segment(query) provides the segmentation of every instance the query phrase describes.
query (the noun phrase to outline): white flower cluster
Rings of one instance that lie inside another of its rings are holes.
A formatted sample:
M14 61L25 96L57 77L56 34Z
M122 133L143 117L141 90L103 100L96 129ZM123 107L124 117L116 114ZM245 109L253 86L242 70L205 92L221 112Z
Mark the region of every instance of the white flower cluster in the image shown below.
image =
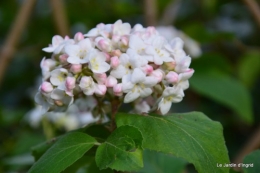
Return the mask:
M68 109L64 112L48 112L43 116L41 111L41 107L37 106L26 114L26 117L31 126L35 128L39 127L39 126L44 117L45 118L50 122L55 125L55 127L59 128L64 129L67 131L74 130L99 121L101 117L97 116L93 116L92 112L97 105L97 103L95 99L91 96L90 96L86 98L81 98L77 99L74 103L70 105ZM108 119L106 116L102 119L101 123L104 123L108 121Z
M36 102L43 107L43 113L52 110L61 110L65 109L77 99L86 96L94 96L98 102L104 101L104 98L112 98L117 97L125 103L129 103L138 99L142 99L151 95L158 100L158 107L162 114L166 114L170 109L172 103L181 101L184 96L184 90L189 87L188 79L193 75L194 70L189 68L192 59L183 51L183 41L179 38L175 38L169 42L158 33L154 27L150 27L144 28L142 25L138 24L131 28L130 24L119 20L113 24L99 24L84 35L78 32L72 40L70 37L53 36L52 43L49 47L42 49L46 52L53 53L51 59L47 59L43 58L41 65L43 77L43 81L35 98Z

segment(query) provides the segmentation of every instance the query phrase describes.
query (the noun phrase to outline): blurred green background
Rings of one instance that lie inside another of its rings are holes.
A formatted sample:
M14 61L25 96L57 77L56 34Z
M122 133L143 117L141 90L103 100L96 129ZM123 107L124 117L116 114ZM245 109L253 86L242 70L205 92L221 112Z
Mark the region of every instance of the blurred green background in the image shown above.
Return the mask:
M154 20L157 24L162 20L166 10L173 2L175 13L174 20L164 24L174 26L199 43L203 53L192 61L191 67L195 69L195 73L190 82L190 87L186 92L183 102L172 105L172 112L179 112L198 111L203 112L213 120L220 121L224 129L224 135L231 162L235 161L247 143L254 145L254 149L260 146L259 142L253 143L249 140L257 131L260 119L259 115L260 111L259 105L260 101L260 41L259 26L244 0L174 0L157 0L155 6L157 11ZM6 69L0 88L0 172L26 172L33 162L33 157L29 155L31 147L46 140L42 127L32 128L24 115L35 106L33 99L41 72L39 64L43 56L51 57L42 51L51 41L53 35L60 34L53 16L54 12L51 7L50 1L37 0L31 12L28 23L20 36L11 60ZM70 37L79 32L85 33L99 23L113 23L120 18L125 22L129 22L132 26L137 23L149 26L149 19L145 15L148 9L144 0L64 0L65 16L68 22ZM26 0L0 0L0 45L2 49L12 27L21 5L29 2ZM60 129L55 132L59 134L64 131Z

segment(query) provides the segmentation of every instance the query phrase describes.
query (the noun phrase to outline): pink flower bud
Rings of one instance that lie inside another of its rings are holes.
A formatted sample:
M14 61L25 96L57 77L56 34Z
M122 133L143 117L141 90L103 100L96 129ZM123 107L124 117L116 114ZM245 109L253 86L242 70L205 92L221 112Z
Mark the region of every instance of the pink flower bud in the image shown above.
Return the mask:
M105 85L108 87L112 87L117 84L117 79L114 77L113 76L109 76L106 81Z
M74 39L77 43L78 42L84 39L84 35L80 32L79 32L75 34Z
M122 96L123 92L122 89L122 83L120 83L115 85L114 84L113 91L116 96Z
M150 65L146 65L144 68L144 72L147 74L151 74L153 71L153 67Z
M63 54L59 56L59 60L61 64L67 64L68 62L67 61L68 55L67 54Z
M106 73L95 73L93 77L97 80L98 84L105 84L106 83L107 77Z
M70 37L66 35L65 38L65 40L69 40L70 38Z
M121 40L123 44L123 45L128 46L129 40L130 39L126 36L122 36L121 39Z
M164 75L164 72L162 70L158 69L156 70L155 70L151 73L151 77L152 76L156 78L158 82L162 82L161 81Z
M40 88L43 93L50 93L53 89L53 87L51 83L47 82L44 82L42 83Z
M80 73L82 70L82 65L80 64L72 64L70 68L70 71L75 74Z
M65 85L67 90L73 90L75 88L76 80L74 77L67 77L65 83Z
M116 68L119 64L119 60L117 56L115 56L110 59L110 64L112 68Z
M101 85L97 84L95 90L95 94L100 95L101 95L101 96L106 94L107 88L105 85Z
M98 48L102 50L102 51L109 52L112 50L112 46L111 42L107 39L100 39L97 43Z
M165 78L167 79L165 80L169 83L177 83L179 79L178 74L175 72L172 71L168 73Z

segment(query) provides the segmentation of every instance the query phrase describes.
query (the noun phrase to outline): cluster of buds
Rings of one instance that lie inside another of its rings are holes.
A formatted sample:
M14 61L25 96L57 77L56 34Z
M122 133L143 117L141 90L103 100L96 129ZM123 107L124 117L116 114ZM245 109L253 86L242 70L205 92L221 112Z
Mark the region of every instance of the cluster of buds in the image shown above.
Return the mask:
M36 102L42 106L43 113L51 110L55 111L67 109L74 101L83 97L93 96L100 107L103 102L108 102L115 97L125 103L129 103L138 100L136 103L142 103L142 99L151 96L157 100L157 108L165 115L170 109L173 102L180 102L184 96L184 92L189 86L188 79L193 75L194 70L189 68L192 59L183 51L183 42L179 37L175 38L169 42L157 32L154 27L150 27L144 28L142 25L138 24L131 28L130 24L119 20L113 24L99 24L84 35L81 33L76 33L73 39L68 37L54 36L52 39L52 44L42 50L53 54L50 60L43 58L41 65L43 77L43 81L35 98Z

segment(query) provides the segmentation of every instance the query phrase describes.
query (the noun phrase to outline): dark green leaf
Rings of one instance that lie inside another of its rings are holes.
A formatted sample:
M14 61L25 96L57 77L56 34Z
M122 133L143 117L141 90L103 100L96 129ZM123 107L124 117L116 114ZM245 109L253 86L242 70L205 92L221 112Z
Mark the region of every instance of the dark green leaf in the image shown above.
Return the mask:
M244 173L259 173L260 171L260 150L255 150L257 151L254 151L245 157L243 163L241 163L240 167L244 167L243 168Z
M106 169L100 170L97 166L96 162L93 160L93 161L87 169L87 173L114 173L114 171L108 168L109 169Z
M99 168L102 169L109 168L122 171L132 171L140 169L143 167L142 152L142 136L140 132L137 128L129 126L123 126L118 128L108 137L107 141L100 146L98 148L96 154L96 162Z
M166 155L166 154L153 151L149 150L145 150L144 153L144 168L141 170L137 172L140 173L182 173L184 169L187 164L187 161L184 160L171 155Z
M248 52L242 57L241 58L238 65L238 75L241 80L246 86L251 87L258 78L260 74L260 52L258 51L251 51L249 52Z
M250 94L248 90L238 81L230 77L229 77L222 75L214 75L210 73L206 73L202 74L200 73L196 74L196 72L193 77L190 79L191 87L194 90L200 94L210 98L230 108L239 115L241 119L245 121L247 123L252 123L253 119L252 110L252 106Z
M116 115L117 126L129 125L138 128L142 134L143 138L143 147L147 149L158 151L168 154L172 154L178 157L181 157L190 162L193 163L197 170L201 173L214 173L219 172L223 173L228 172L229 168L216 168L217 163L228 163L229 160L223 136L223 130L221 124L211 120L203 114L198 112L190 112L192 113L178 114L174 114L170 116L144 116L120 113Z
M34 156L35 160L35 161L39 160L39 159L54 143L61 137L56 137L58 138L54 138L46 142L41 143L33 147L32 147L31 151L32 149L32 155Z
M29 173L55 173L63 171L66 168L72 164L84 155L84 153L88 151L96 142L96 140L90 136L86 134L79 132L71 132L66 135L62 136L45 154L33 165L29 171Z

